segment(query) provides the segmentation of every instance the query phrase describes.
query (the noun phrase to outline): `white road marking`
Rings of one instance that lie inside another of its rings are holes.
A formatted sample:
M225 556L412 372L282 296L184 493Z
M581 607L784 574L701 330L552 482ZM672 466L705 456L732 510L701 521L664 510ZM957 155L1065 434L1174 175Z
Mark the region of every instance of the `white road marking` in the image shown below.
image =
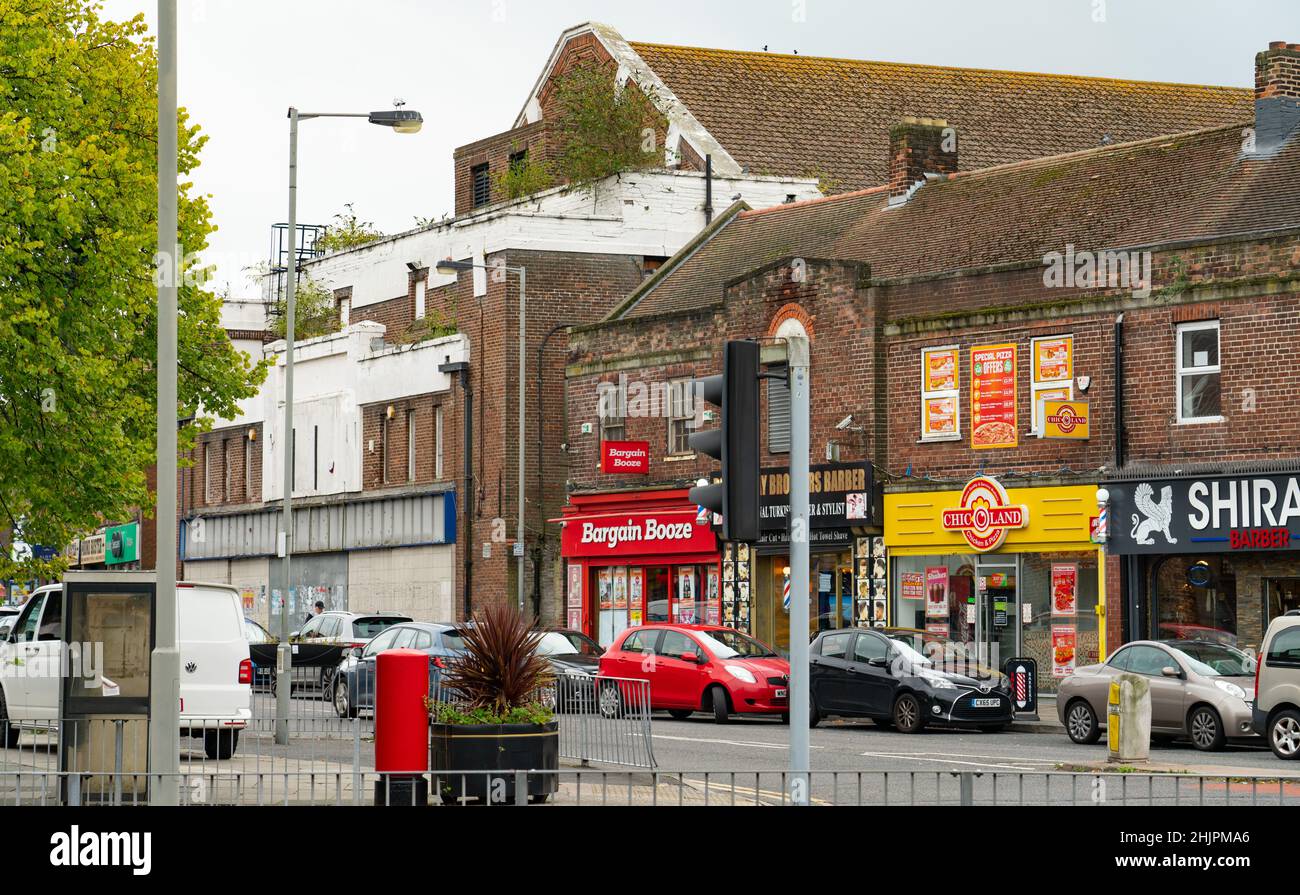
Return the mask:
M750 741L742 741L673 736L655 733L652 738L665 740L698 743L705 743L784 750L788 749L788 743L770 743ZM821 746L811 746L810 749L821 749Z
M898 758L915 761L937 763L951 765L965 765L1008 770L1029 771L1036 770L1035 765L1010 764L1000 763L996 760L988 761L965 761L947 757L941 758L928 758L923 755L941 755L945 753L898 753L864 752L862 756L867 757ZM1028 761L1055 764L1055 761L1048 762L1044 760L1028 759Z

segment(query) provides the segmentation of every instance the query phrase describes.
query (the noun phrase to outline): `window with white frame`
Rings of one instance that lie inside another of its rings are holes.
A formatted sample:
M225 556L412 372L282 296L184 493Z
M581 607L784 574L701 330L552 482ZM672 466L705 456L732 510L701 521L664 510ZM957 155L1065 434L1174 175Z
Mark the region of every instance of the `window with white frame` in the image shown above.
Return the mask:
M921 349L921 441L945 441L961 439L959 389L960 349L958 345L947 345Z
M688 378L670 381L669 386L669 413L667 446L669 455L688 454L692 451L687 440L695 425L695 411L692 392L692 380Z
M626 405L627 401L626 382L621 376L617 383L601 383L599 387L598 404L598 413L600 420L600 434L602 442L626 440Z
M1042 438L1044 430L1043 421L1043 401L1073 400L1073 336L1068 334L1035 338L1031 340L1031 423L1033 433Z
M1220 384L1220 322L1215 320L1179 324L1176 329L1176 367L1177 419L1178 423L1222 421L1222 410Z

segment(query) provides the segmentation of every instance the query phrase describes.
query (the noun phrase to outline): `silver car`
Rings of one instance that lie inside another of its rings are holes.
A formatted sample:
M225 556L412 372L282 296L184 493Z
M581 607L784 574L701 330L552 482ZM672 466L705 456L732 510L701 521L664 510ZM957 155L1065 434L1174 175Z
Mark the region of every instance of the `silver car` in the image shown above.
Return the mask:
M1197 750L1210 751L1221 749L1229 738L1255 737L1252 727L1255 660L1233 647L1208 641L1171 640L1167 641L1134 641L1117 650L1106 663L1079 668L1061 683L1057 698L1058 715L1072 741L1083 745L1097 742L1106 716L1111 679L1124 672L1143 675L1150 683L1152 739L1188 736Z

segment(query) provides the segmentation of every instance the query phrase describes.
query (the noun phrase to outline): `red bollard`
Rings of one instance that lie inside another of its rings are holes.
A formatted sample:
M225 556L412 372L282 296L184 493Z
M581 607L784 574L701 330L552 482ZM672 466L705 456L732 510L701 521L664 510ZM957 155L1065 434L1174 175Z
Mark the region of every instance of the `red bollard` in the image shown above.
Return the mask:
M392 649L379 653L376 659L375 684L375 767L378 774L375 789L375 805L422 805L428 802L428 781L424 774L429 768L429 724L426 702L429 691L429 655L421 651L409 649Z

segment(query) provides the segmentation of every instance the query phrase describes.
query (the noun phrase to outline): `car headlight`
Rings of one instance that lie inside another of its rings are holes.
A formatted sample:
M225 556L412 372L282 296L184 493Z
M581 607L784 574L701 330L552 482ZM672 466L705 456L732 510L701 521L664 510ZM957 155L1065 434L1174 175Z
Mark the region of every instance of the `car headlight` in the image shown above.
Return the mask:
M724 665L725 670L734 677L750 684L754 684L756 680L753 674L746 667L735 665Z
M950 680L945 677L937 675L922 675L922 679L928 684L936 689L956 689L956 685Z
M1219 679L1215 679L1214 684L1217 688L1234 697L1245 700L1246 696L1245 691L1237 685L1225 680Z

